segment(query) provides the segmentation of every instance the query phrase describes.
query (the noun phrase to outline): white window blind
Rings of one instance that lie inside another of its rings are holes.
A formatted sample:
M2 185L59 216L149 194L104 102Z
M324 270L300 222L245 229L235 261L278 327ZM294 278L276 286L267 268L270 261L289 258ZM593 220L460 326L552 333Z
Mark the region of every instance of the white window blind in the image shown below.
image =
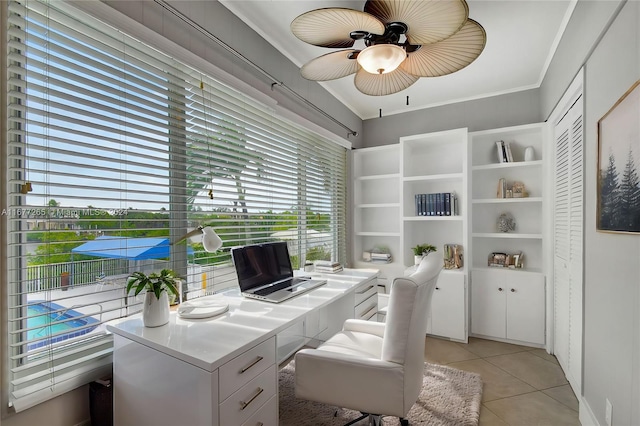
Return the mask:
M8 159L8 198L5 210L9 231L7 300L9 383L8 403L18 412L109 373L112 342L102 323L140 311L139 301L125 294L126 279L131 272L174 268L183 279L183 296L191 298L237 284L228 251L234 246L286 239L295 268L306 259L346 260L346 148L277 115L273 110L202 73L61 2L11 1L8 5ZM186 243L170 244L198 225L212 226L225 242L217 253L206 253L197 237Z

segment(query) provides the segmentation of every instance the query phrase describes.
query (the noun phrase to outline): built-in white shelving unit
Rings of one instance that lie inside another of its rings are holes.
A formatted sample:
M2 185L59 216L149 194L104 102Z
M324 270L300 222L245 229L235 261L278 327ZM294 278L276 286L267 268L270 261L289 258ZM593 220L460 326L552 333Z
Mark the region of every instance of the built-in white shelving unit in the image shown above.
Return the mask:
M411 272L414 261L412 247L424 243L435 245L441 251L446 244L460 244L464 249L464 268L442 271L433 298L431 314L428 319L428 333L466 342L469 334L534 346L545 346L545 267L543 259L545 207L545 124L527 125L468 133L466 129L461 129L401 137L399 143L382 147L359 149L354 152L354 266L379 268L384 279L390 280L396 276ZM416 194L455 193L458 200L458 212L449 216L418 215L416 211ZM492 252L524 253L524 269L513 269L488 267L488 257ZM362 251L373 249L377 245L385 245L392 252L393 262L389 264L362 262ZM511 185L516 181L524 183L527 197L519 198L497 198L498 181L502 178ZM513 232L499 232L496 223L499 215L508 212L515 218L516 228ZM509 142L514 162L502 163L498 161L496 141ZM531 161L524 161L524 150L530 146L537 156Z
M378 147L358 149L353 152L354 225L353 250L353 266L357 268L376 268L380 270L380 283L386 285L390 279L401 274L404 269L401 259L400 241L401 237L400 208L401 203L399 191L400 179L400 153L399 144ZM371 250L377 247L387 247L393 256L393 261L389 263L365 262L362 258L362 252Z
M471 268L471 334L479 336L537 346L545 345L545 274L543 250L544 242L545 199L544 188L545 125L541 123L469 133L469 142L471 173L471 202L472 212L470 220ZM524 269L512 269L488 267L488 257L494 252L511 254L521 251L524 255ZM526 198L497 198L498 182L502 177L510 186L516 181L524 183L527 194ZM513 232L499 232L496 225L497 219L502 213L510 213L513 217L517 226ZM502 141L509 143L513 156L513 162L499 163L496 141ZM524 161L524 150L531 146L536 155L532 161Z
M467 129L456 129L448 131L408 136L400 138L400 155L402 232L401 237L402 262L409 267L414 263L414 254L411 248L419 244L425 243L435 245L439 251L443 251L445 244L460 244L468 257L467 229L468 209L467 149L468 143ZM468 269L465 265L462 269L442 271L434 292L431 314L428 320L428 333L435 335L466 342L468 338L467 321L467 295ZM415 194L452 193L456 195L458 200L458 214L447 216L421 216L416 214Z

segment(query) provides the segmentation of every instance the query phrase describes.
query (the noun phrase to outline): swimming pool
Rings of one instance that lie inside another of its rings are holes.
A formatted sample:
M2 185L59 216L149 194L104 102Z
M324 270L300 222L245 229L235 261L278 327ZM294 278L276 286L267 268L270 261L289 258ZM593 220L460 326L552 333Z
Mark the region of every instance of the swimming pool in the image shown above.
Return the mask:
M72 309L66 309L65 307L52 302L42 301L33 301L28 304L27 311L28 311L27 326L27 337L30 342L26 348L30 350L54 343L62 341L88 333L94 330L100 322L92 317L88 317L80 318L83 314ZM56 324L48 325L55 321Z

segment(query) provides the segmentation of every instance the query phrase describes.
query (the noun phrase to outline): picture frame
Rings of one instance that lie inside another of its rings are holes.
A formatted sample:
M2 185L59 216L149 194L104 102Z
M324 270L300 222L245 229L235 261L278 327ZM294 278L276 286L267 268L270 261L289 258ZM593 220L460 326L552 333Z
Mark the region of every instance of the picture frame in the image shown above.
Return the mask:
M597 209L597 231L601 232L624 233L640 233L640 80L637 80L622 96L598 122Z

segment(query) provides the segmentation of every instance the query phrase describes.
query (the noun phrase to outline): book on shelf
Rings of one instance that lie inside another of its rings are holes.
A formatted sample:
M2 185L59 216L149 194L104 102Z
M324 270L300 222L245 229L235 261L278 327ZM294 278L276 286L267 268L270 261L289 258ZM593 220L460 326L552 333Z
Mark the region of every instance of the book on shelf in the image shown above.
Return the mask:
M443 193L444 201L443 206L444 204L444 215L449 216L451 216L452 211L451 210L451 193Z
M391 259L391 257L392 257L390 253L371 253L371 259L374 260L384 260Z
M455 192L449 192L445 193L415 194L415 216L454 216L458 215L458 199Z
M329 267L324 267L314 266L315 272L330 273L337 273L343 271L343 266L331 268Z
M504 143L501 139L500 141L496 141L497 154L498 156L499 163L504 163L508 162L507 154L506 151Z
M504 142L505 147L506 151L507 157L508 162L514 162L510 146L510 142Z
M505 142L501 140L500 141L496 141L496 145L498 160L499 163L509 163L514 161L510 145L510 142Z
M314 261L314 266L329 267L335 267L340 266L342 265L338 262L329 261L323 260L318 260Z
M335 273L342 271L343 269L342 265L338 262L327 261L323 260L315 260L314 263L314 269L316 272Z

